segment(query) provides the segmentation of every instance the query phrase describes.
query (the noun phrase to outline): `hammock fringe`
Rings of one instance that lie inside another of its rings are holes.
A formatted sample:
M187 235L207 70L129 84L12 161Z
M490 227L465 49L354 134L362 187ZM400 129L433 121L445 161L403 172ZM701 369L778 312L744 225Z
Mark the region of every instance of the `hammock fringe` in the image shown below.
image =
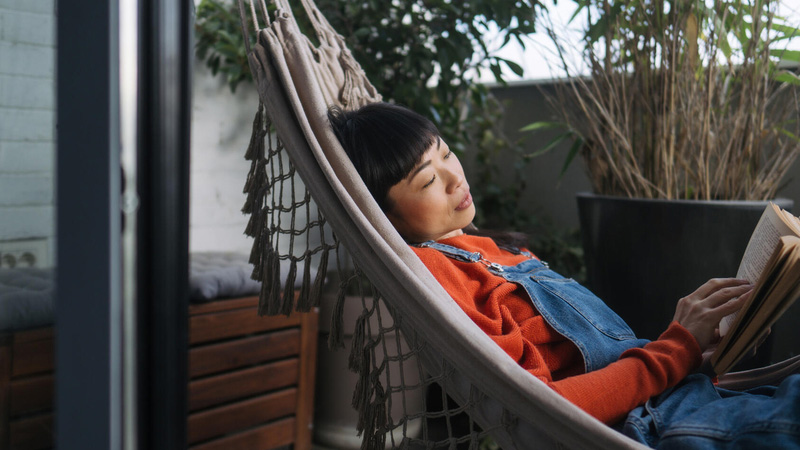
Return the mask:
M319 130L325 130L318 114L309 115L308 111L318 111L321 102L353 108L382 99L346 46L343 37L335 32L311 0L301 0L318 36L319 48L301 34L288 0L250 0L250 11L259 10L266 28L257 30L257 42L248 53L248 59L260 98L245 156L251 165L242 189L246 196L241 212L250 215L244 232L254 239L249 260L253 265L252 278L261 282L258 311L262 315L290 314L292 310L307 311L319 304L325 290L330 258L335 258L331 269L342 270L339 257L347 252L339 243L336 232L352 234L358 230L341 229L331 230L318 208L313 218L309 190L305 184L296 190L295 181L321 169L327 181L316 178L305 180L314 192L326 196L327 182L353 189L352 178L345 179L323 166L330 163L335 166L343 163L330 158L328 150L341 153L341 149L320 148ZM436 352L436 346L420 338L414 328L400 332L401 322L410 323L415 318L403 321L370 283L366 286L359 270L349 277L342 276L330 285L338 288L332 310L328 347L334 349L346 347L345 316L354 286L360 292L361 310L356 320L346 364L357 376L351 402L358 412L356 426L363 450L385 449L387 438L396 447L418 449L477 447L479 440L500 427L478 430L470 419L467 430L454 431L451 425L452 416L479 408L467 399L465 406L450 406L446 400L441 410L429 411L425 405L425 390L437 382L447 391L452 372L446 358ZM445 438L430 435L427 427L430 421L445 421L448 434ZM331 219L342 214L342 205L333 198ZM240 15L248 13L240 1ZM274 12L274 21L266 16L269 11ZM299 239L305 239L305 245L295 245ZM369 193L355 185L357 192ZM253 16L253 23L257 28L259 21ZM296 160L299 176L294 173Z

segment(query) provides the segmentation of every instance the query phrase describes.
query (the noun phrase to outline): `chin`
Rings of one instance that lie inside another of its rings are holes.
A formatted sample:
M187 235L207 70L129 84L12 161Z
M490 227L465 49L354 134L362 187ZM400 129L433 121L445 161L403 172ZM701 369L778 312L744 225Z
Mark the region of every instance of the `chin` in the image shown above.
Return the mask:
M471 224L472 224L476 214L476 210L474 204L472 204L468 209L463 212L466 214L465 219L466 224L460 228L465 228Z

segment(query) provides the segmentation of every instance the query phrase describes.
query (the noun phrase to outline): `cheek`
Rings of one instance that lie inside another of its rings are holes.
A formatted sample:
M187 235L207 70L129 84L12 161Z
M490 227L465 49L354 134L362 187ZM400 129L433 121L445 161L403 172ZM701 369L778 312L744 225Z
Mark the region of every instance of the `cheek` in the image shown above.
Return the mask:
M400 207L396 208L395 212L406 224L417 232L428 232L432 228L436 228L437 224L446 219L447 213L446 208L429 198L428 199L404 202Z

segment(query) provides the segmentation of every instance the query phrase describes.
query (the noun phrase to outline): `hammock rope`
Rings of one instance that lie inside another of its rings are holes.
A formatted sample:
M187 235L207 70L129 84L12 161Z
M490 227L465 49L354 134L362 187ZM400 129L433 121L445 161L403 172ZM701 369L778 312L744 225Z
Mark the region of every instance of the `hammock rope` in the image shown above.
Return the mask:
M243 29L247 30L249 21L258 32L255 46L246 39L249 60L261 101L253 123L252 136L245 156L252 164L243 189L247 196L242 212L251 216L244 233L254 238L250 260L254 267L252 277L262 282L259 310L260 314L288 314L293 307L302 312L319 305L327 281L338 280L336 299L331 318L329 348L343 347L346 302L361 302L361 312L355 322L348 364L358 377L351 404L358 412L357 431L362 435L362 449L403 448L477 448L488 434L500 435L516 424L515 416L502 407L491 410L497 420L479 425L473 417L486 416L486 396L480 388L457 378L458 370L440 349L433 348L403 314L371 284L359 258L352 255L335 233L359 233L348 228L333 230L322 211L328 202L317 197L314 201L307 186L329 176L326 165L334 166L331 172L346 172L349 161L317 157L323 175L298 156L299 147L307 147L306 137L285 132L286 113L313 117L314 111L287 111L286 104L308 105L321 98L324 104L351 108L382 100L340 37L310 0L301 1L320 44L316 46L300 31L287 0L249 2L239 1ZM324 133L327 120L309 120L313 134ZM295 300L293 285L299 271L303 281ZM281 284L281 262L289 262L285 281ZM287 87L289 77L296 82L296 88ZM332 257L337 262L330 272L328 264ZM516 448L508 438L503 448ZM312 172L305 175L295 167ZM252 19L246 20L248 9Z
M446 388L448 379L453 370L442 360L438 365L443 371L437 374L423 368L417 356L424 346L423 341L401 331L401 320L349 256L341 257L346 251L330 228L297 174L285 144L275 132L272 117L261 101L253 123L251 139L244 157L252 163L244 187L246 199L242 212L251 215L244 233L254 238L250 259L253 266L252 278L263 282L258 313L268 315L289 314L293 307L299 311L306 311L320 304L330 256L335 255L340 276L332 317L328 344L331 349L344 347L344 313L346 301L361 300L361 313L356 320L348 362L348 367L359 375L351 404L358 412L357 431L363 435L362 448L449 448L466 443L474 449L488 431L482 430L470 419L463 432L453 423L471 407L453 405L442 389L441 410L427 412L425 394L429 385L437 384ZM346 107L380 100L380 96L366 80L358 64L344 45L344 40L330 26L312 3L303 0L303 6L314 27L321 46L315 49L306 38L302 47L313 51L314 61L333 61L337 63L323 67L335 72L334 78L343 79L341 94L335 97L335 104ZM268 24L280 24L286 21L294 22L288 4L276 0L276 20L263 14L268 8L259 1L263 21ZM445 435L437 438L429 428L437 421L444 422ZM297 298L293 297L295 279L300 265L302 280ZM288 273L281 284L281 261L289 261ZM253 26L259 26L252 1L249 5ZM264 45L259 41L255 52L263 52ZM317 70L317 77L333 78ZM280 25L275 27L276 34L286 30ZM247 26L246 14L242 14L243 27ZM477 390L472 388L470 397L478 396ZM253 52L247 39L248 54ZM312 282L312 268L317 270ZM357 290L356 296L346 295ZM349 273L342 270L350 266Z
M300 29L288 1L238 0L249 62L260 100L245 158L252 163L243 188L247 196L242 211L250 216L245 233L254 238L250 261L253 265L252 278L262 282L259 314L289 314L293 307L302 312L318 306L326 291L335 291L328 344L331 349L344 347L347 305L361 310L354 324L348 366L359 375L352 397L364 449L402 448L425 449L478 448L489 434L502 448L639 449L644 448L584 413L529 374L503 353L457 306L398 235L367 191L329 127L325 111L330 105L352 108L382 100L344 43L311 0L302 0L302 7L320 44L316 47ZM251 46L248 30L251 24L257 35L256 43ZM750 379L746 376L733 379L744 387ZM298 276L302 284L295 298L294 288ZM798 361L779 370L797 370ZM281 266L289 267L282 284ZM762 374L774 378L775 370Z

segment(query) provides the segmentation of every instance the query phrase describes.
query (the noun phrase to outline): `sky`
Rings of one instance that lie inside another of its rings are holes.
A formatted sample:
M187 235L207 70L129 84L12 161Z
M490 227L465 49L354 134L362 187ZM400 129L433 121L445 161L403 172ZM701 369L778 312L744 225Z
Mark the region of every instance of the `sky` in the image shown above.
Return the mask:
M499 52L498 56L514 61L521 65L525 72L523 77L516 76L509 70L504 70L504 75L507 81L552 79L563 77L562 72L552 70L549 60L553 60L554 46L549 37L540 31L526 44L525 50L514 41L511 42ZM579 59L581 46L578 44L581 34L578 29L582 22L577 19L573 24L567 26L567 22L575 10L575 2L563 0L556 5L553 4L553 0L542 0L550 13L553 22L572 45L565 48L574 50L567 56L575 60ZM781 0L779 4L779 14L788 18L789 22L800 27L800 0ZM481 73L480 80L486 82L493 82L494 78L490 71L486 70ZM800 37L789 47L800 50ZM537 29L543 30L542 22L537 22Z

